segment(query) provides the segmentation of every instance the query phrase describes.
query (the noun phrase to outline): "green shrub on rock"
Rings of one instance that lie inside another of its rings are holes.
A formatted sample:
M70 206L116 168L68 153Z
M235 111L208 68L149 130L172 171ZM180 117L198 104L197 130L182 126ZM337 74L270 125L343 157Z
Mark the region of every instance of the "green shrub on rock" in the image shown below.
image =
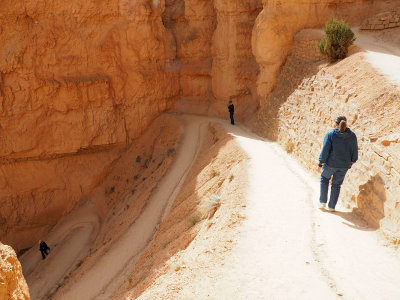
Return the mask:
M338 20L336 18L332 18L325 26L325 35L318 45L318 49L321 54L327 56L330 62L345 58L348 52L349 45L352 45L355 40L353 31L351 29L344 21Z

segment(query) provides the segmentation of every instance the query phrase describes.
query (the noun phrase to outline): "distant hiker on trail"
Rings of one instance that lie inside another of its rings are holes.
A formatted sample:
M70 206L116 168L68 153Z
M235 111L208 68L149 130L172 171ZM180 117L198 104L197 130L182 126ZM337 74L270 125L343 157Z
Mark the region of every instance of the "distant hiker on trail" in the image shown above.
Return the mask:
M228 109L230 114L231 124L234 125L234 106L232 102L232 100L230 100L228 105Z
M341 185L343 182L347 171L351 168L352 164L356 162L358 158L358 147L356 135L347 126L347 120L345 116L341 115L336 118L335 122L337 126L336 128L327 133L324 139L323 146L319 159L318 171L321 172L321 177L320 181L321 185L319 209L322 209L326 207L329 182L332 176L331 192L328 207L329 211L335 211L335 207L337 203L340 191Z
M39 240L39 247L40 245L39 249L42 255L43 261L46 257L47 254L48 256L48 251L50 250L50 246L49 248L45 241L43 241Z

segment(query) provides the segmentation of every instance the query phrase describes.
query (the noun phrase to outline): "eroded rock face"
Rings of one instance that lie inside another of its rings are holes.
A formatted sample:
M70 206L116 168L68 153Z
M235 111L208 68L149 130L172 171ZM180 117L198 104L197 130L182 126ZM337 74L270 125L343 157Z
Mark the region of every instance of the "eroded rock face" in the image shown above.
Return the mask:
M350 0L346 1L330 0L320 0L316 1L308 0L299 1L295 0L284 1L278 0L272 0L268 1L264 1L264 9L257 18L253 31L252 42L253 52L260 66L260 73L257 84L259 94L261 98L261 107L274 87L282 65L292 50L294 34L303 28L321 28L329 19L333 15L344 20L352 25L360 25L364 19L379 12L395 7L400 3L398 0L388 1L374 1Z
M79 149L112 144L123 144L140 135L154 117L169 107L172 99L178 92L177 74L166 70L171 56L170 37L162 23L161 16L163 8L148 1L70 1L63 3L56 1L7 1L3 2L0 10L2 50L0 54L1 93L0 122L1 127L0 156L8 158L33 157L75 152Z
M4 245L0 241L0 299L3 300L9 299L22 300L30 300L29 290L24 277L22 271L21 265L17 258L16 254L10 246Z
M363 30L382 30L390 28L400 27L400 7L397 8L387 12L382 13L372 17L369 19L364 21L360 28Z
M172 67L179 72L179 81L180 89L179 98L176 104L175 110L191 112L205 112L211 98L213 98L211 87L211 79L212 55L211 51L212 41L212 37L216 27L216 14L213 1L195 0L165 0L166 7L163 16L163 21L166 28L172 32L174 47L176 47L176 53Z

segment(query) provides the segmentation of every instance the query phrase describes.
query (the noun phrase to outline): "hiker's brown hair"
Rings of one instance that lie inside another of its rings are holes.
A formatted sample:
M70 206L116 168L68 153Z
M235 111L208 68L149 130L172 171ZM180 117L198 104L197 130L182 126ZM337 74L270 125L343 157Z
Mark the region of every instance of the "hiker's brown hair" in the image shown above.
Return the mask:
M345 132L347 129L347 118L343 115L338 116L335 120L335 122L338 126L339 132Z

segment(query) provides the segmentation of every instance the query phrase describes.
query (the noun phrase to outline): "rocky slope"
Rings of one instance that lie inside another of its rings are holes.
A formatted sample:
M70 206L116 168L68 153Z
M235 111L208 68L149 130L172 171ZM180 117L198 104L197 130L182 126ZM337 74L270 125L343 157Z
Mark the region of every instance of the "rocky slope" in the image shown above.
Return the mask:
M399 243L398 230L400 226L400 213L398 196L400 192L399 139L399 110L400 88L378 72L367 62L363 51L359 48L353 48L350 57L335 64L329 65L316 52L316 45L322 36L322 31L305 30L296 35L293 53L287 60L278 79L278 84L268 98L265 106L260 112L260 117L263 122L260 126L264 134L274 140L278 140L288 152L292 152L308 169L315 170L324 136L334 125L334 118L340 114L346 114L351 128L357 134L359 146L359 160L349 171L343 187L340 199L350 207L357 206L356 211L373 226L382 229L395 243ZM395 36L399 34L399 29L392 29L391 35Z

